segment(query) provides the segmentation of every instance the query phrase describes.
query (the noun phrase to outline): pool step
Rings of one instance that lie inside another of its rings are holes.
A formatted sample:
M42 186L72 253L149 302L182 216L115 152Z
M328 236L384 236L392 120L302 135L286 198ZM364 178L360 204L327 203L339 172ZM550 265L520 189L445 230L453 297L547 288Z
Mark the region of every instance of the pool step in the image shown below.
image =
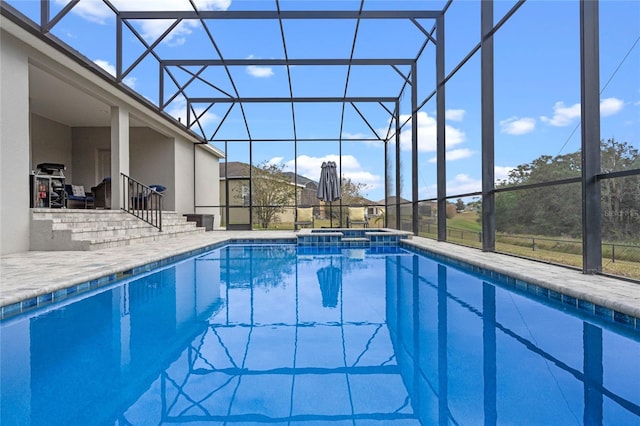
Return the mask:
M44 209L32 209L30 249L40 251L83 251L122 246L169 239L185 235L197 234L205 232L205 228L197 227L195 222L188 222L184 216L172 211L162 211L162 231L135 217L123 211L117 210Z
M412 233L408 232L385 228L369 229L339 228L330 228L328 229L304 229L299 231L297 236L298 242L298 246L303 247L324 246L348 248L364 248L386 246L397 246L400 240L412 237Z

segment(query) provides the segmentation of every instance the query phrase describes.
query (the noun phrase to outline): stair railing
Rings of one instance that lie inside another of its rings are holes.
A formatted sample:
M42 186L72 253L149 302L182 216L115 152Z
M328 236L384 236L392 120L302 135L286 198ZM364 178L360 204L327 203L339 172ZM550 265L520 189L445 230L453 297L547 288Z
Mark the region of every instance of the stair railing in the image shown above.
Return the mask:
M122 210L133 215L143 221L155 227L162 232L162 215L163 195L154 189L122 173L121 172L122 182Z

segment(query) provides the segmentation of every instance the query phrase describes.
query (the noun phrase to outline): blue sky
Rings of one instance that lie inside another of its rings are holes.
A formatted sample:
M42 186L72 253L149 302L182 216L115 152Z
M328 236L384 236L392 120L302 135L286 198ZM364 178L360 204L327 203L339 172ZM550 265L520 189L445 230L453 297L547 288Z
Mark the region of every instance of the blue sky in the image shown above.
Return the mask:
M496 178L504 178L510 169L545 154L553 156L577 151L580 147L579 1L527 1L495 35L495 102ZM600 1L601 85L601 137L625 141L640 149L640 1ZM447 84L447 191L449 195L480 190L480 55L479 51ZM219 59L218 50L225 59L285 58L278 21L237 21L211 21L208 26L218 49L213 47L199 21L183 21L161 43L156 50L165 58ZM366 196L373 201L383 198L384 158L383 144L377 141L359 142L348 139L375 136L361 117L361 113L381 137L387 134L390 116L378 103L361 103L344 107L342 174L367 185ZM349 72L348 96L397 96L404 80L392 67L297 66L289 68L295 96L343 96ZM83 0L51 32L108 71L115 72L115 20L112 12L97 0ZM317 21L307 20L284 20L288 58L349 58L356 25L354 20ZM187 88L189 96L220 97L237 90L241 97L283 97L289 94L286 66L229 67L235 90L223 68L209 68L202 73L216 88L195 81ZM364 21L360 23L354 54L356 58L415 58L425 36L410 21ZM446 13L446 70L448 74L480 40L480 2L455 0ZM291 103L244 104L252 139L294 138ZM297 138L339 138L343 104L313 104L295 104ZM420 198L435 197L435 97L418 112L419 166ZM298 147L298 173L317 180L323 160L338 160L338 142L299 142ZM126 78L126 83L153 102L158 102L158 63L149 54ZM252 162L280 162L292 169L295 155L292 143L255 142ZM429 44L418 62L418 104L435 89L435 48ZM195 3L203 10L276 10L275 0L202 0ZM188 0L111 0L121 10L190 10ZM325 10L358 9L361 1L279 1L281 10L321 9ZM234 106L217 134L216 139L246 139L247 133L240 108ZM402 196L411 199L410 124L405 125L401 134ZM446 1L398 1L366 0L365 10L441 8ZM220 102L201 118L206 135L212 135L230 106ZM170 23L162 21L132 22L148 43L153 43ZM142 44L129 32L125 32L125 69L145 50ZM7 1L34 20L39 20L39 1ZM229 161L248 161L248 143L229 143ZM165 110L186 121L184 100L178 97ZM495 23L515 5L516 1L495 1ZM402 123L409 117L411 96L408 90L401 99ZM168 78L164 80L166 97L177 90ZM186 71L173 70L181 83L190 77ZM68 1L55 0L52 15ZM425 19L419 23L429 31L435 22ZM397 66L406 76L407 66Z

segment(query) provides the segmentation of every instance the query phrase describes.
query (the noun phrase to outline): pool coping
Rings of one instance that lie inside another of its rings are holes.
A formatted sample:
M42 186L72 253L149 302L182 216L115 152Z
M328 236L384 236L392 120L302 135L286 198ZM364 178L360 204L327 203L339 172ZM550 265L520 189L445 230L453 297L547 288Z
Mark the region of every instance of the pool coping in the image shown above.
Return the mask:
M215 231L205 233L197 237L178 238L160 245L151 243L139 246L130 246L86 252L27 252L1 257L0 319L7 318L66 297L98 288L112 283L198 254L229 243L243 244L258 243L296 244L298 233L290 231ZM519 289L528 289L527 284L531 285L530 294L544 294L551 300L566 299L567 305L572 303L583 312L600 317L611 317L612 321L627 325L638 330L640 326L640 285L625 281L597 275L584 275L575 270L497 253L492 253L444 242L414 236L410 239L402 239L399 245L406 248L412 248L429 256L492 278L499 278ZM44 259L51 264L65 256L73 256L85 262L79 263L63 276L44 276L29 264ZM6 278L13 281L7 287Z
M399 245L412 251L493 280L504 287L546 302L558 308L564 308L571 309L578 313L589 315L595 318L624 326L632 330L640 331L640 307L618 301L613 301L608 297L595 294L570 286L577 280L584 281L585 286L594 280L608 280L627 285L640 296L640 285L624 281L596 275L584 275L577 271L559 266L541 263L535 266L542 266L548 269L558 268L558 273L569 272L578 276L573 280L550 280L525 274L513 269L519 262L528 268L532 266L529 260L496 253L483 253L482 260L461 256L452 250L454 244L437 242L432 240L418 238L417 240L404 241ZM487 261L494 256L509 261L510 268ZM447 246L438 246L443 243Z

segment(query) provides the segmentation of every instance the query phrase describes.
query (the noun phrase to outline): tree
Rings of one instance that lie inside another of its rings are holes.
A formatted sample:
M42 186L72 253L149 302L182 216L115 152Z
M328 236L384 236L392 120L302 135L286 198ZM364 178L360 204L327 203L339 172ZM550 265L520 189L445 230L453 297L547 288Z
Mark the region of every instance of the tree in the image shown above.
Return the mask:
M457 212L461 212L464 211L466 206L465 205L464 201L462 199L458 198L456 202L456 208Z
M285 212L286 206L294 203L295 197L295 186L291 184L290 180L283 172L284 165L275 164L264 162L252 168L252 202L254 218L261 227L266 229L272 224L278 223L280 220L279 215Z
M498 231L554 236L564 235L574 237L580 237L582 228L581 219L581 183L571 183L567 184L497 193L495 198L496 206L496 226ZM636 176L622 178L604 179L600 181L602 206L602 232L604 238L615 238L616 240L637 239L640 234L640 179ZM501 188L577 177L581 176L581 152L553 156L543 155L528 164L520 165L511 171L507 180L499 183L496 187ZM603 173L640 168L640 152L626 143L619 143L612 139L601 141L601 168Z
M368 185L361 183L352 181L352 179L343 177L341 184L342 204L347 205L354 205L365 204L367 201L364 192Z

